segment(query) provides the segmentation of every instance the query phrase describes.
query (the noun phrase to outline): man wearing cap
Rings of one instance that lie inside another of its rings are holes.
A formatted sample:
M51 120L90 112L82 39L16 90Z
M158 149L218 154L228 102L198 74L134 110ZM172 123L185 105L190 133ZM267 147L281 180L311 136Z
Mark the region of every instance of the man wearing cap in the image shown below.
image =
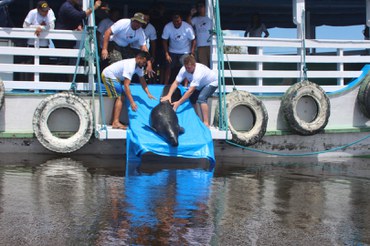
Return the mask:
M42 31L46 31L52 29L54 29L55 25L55 15L52 9L50 9L49 4L45 1L39 1L37 4L37 8L31 10L26 17L23 24L23 28L35 28L35 34L38 38ZM29 47L37 46L42 47L48 47L49 43L49 39L28 39L27 43Z
M108 28L104 34L103 48L102 49L101 56L103 60L107 59L109 54L110 62L108 63L112 64L123 59L131 58L135 56L133 49L128 45L132 43L138 42L139 46L142 51L148 52L144 30L142 29L142 25L146 24L145 17L144 13L135 13L131 19L122 19L116 22L109 28ZM147 63L147 74L151 77L153 72L150 59Z

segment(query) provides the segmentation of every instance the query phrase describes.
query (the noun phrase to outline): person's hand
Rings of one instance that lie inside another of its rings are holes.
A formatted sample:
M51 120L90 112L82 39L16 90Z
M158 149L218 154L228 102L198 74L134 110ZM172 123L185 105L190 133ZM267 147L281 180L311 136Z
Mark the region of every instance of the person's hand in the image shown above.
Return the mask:
M97 9L101 6L102 2L101 0L97 0L94 5L94 9L96 10Z
M39 26L40 27L37 27L34 34L37 36L39 36L41 34L42 30L43 29Z
M190 15L193 16L197 13L197 9L196 8L192 8L190 11Z
M154 100L152 99L157 100L150 92L148 95L148 98Z
M137 111L138 106L137 106L135 102L134 102L130 104L133 111Z
M108 58L108 50L106 49L102 49L101 53L101 57L104 61L105 60Z
M172 61L171 57L167 52L166 55L166 60L168 63L172 63Z
M156 73L152 68L151 65L149 68L149 65L146 69L146 72L149 78L153 78Z
M169 101L171 104L171 97L168 95L165 96L160 98L161 103L162 102Z
M173 109L175 112L177 109L180 105L179 101L175 101L177 102L172 103Z

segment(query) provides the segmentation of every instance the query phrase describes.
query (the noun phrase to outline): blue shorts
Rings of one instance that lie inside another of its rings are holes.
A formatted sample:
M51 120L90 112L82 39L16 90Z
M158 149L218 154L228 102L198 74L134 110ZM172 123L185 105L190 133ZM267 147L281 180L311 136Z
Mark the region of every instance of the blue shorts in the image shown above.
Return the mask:
M192 104L199 103L199 104L206 103L207 103L207 99L216 91L218 87L208 85L199 90L195 90L192 94L189 99Z
M110 98L116 98L121 96L124 92L122 85L120 81L116 79L107 78L102 74L101 76L103 83Z

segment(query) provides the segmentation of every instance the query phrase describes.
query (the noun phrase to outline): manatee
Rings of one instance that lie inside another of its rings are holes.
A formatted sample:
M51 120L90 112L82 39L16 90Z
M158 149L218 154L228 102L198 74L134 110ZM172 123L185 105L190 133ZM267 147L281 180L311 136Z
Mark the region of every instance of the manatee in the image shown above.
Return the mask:
M150 116L150 128L160 136L167 142L176 148L178 145L178 138L179 134L183 133L184 129L178 125L178 118L175 111L174 111L172 106L169 101L164 101L166 102L161 102L151 110ZM176 101L181 98L181 93L178 87L173 94L171 100ZM169 88L169 86L165 86L162 92L162 96L167 95Z

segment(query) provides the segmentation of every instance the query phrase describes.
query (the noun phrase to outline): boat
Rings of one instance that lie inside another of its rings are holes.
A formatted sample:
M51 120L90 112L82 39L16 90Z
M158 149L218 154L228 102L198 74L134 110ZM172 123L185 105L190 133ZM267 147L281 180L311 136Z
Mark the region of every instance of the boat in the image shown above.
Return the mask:
M207 12L214 22L214 32L210 36L213 42L212 57L212 68L219 76L219 89L208 102L211 110L210 119L211 125L210 129L216 155L239 157L278 156L350 157L370 155L370 87L369 40L324 40L315 38L315 27L321 25L370 25L370 1L343 1L339 4L326 0L213 1L206 0ZM25 28L0 28L0 152L82 154L126 154L127 130L113 129L109 124L114 101L102 92L96 70L97 63L95 23L91 17L84 31L49 30L38 37L53 40L77 40L81 44L74 49L22 47L16 45L18 41L34 37L33 30ZM257 38L228 36L224 29L242 30L252 9L261 13L268 27L296 27L297 38ZM149 6L154 1L126 1L123 7L118 1L110 1L113 7L121 7L127 15L143 6ZM60 57L72 57L77 63L68 65L40 64L40 57L48 57L52 61ZM167 1L172 8L189 9L193 5L187 1ZM245 49L256 46L257 54L246 54ZM33 57L33 63L24 63L24 57ZM83 8L87 9L92 2L83 0ZM122 122L128 122L127 112L123 112ZM22 74L33 74L27 78L22 80ZM48 78L51 73L54 80Z

